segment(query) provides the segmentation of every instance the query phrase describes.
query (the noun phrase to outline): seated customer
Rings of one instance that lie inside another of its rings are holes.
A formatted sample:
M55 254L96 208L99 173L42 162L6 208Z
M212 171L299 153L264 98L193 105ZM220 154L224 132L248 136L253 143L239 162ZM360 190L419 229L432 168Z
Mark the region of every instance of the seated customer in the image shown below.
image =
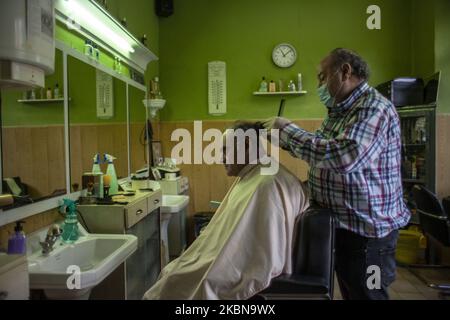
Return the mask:
M144 299L247 299L268 287L272 278L276 277L282 273L291 273L292 242L295 220L309 205L305 190L298 178L281 166L276 174L270 175L261 174L262 162L258 154L264 152L250 152L250 146L255 144L251 137L246 137L244 142L245 160L242 164L236 162L239 152L235 152L238 141L232 130L227 130L224 135L223 159L227 175L237 177L210 222L200 235L182 255L167 265L162 271L157 282L144 294ZM239 122L232 128L246 131L259 129L253 123Z

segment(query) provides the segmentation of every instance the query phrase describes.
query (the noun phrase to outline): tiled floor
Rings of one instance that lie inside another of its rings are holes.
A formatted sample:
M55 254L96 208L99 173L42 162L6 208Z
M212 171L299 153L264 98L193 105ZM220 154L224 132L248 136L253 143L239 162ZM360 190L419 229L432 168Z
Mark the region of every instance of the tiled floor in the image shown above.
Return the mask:
M396 280L390 287L390 298L393 300L438 300L439 298L437 291L433 289L428 287L419 279L409 271L407 269L398 267L397 270L397 275ZM335 282L334 299L341 300L342 298L336 278L335 277Z

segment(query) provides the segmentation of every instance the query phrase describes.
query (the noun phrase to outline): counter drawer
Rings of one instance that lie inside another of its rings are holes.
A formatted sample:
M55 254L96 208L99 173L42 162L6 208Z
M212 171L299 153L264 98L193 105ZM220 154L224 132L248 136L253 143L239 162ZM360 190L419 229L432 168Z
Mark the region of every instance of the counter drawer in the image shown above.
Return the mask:
M162 205L162 192L155 192L155 193L148 197L148 202L147 207L148 205L148 211L151 212L158 208Z
M126 207L125 212L125 216L126 228L129 228L145 217L149 212L147 205L147 199L145 198L131 205Z

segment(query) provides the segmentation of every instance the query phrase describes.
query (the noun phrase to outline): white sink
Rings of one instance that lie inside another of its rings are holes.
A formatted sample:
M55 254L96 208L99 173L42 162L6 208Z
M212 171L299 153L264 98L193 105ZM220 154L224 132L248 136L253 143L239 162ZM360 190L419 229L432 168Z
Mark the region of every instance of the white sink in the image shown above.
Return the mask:
M97 285L130 256L137 249L137 237L129 235L90 234L86 233L73 244L65 244L60 240L54 244L54 250L47 255L43 255L40 250L28 256L28 263L30 283L30 289L43 289L48 299L87 299L93 287ZM75 282L75 270L80 270L79 283ZM68 281L72 286L77 284L76 288L68 289Z
M162 198L161 213L171 213L178 212L185 208L188 204L189 200L189 196L181 195L163 195Z

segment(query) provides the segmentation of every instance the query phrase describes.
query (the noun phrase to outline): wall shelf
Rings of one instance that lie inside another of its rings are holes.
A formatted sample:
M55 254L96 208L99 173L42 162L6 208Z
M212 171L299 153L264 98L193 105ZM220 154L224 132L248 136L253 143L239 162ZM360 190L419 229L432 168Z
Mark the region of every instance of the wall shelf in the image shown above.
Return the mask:
M60 99L26 99L17 100L17 102L22 103L38 104L41 103L55 103L64 102L64 98L60 98ZM69 97L69 101L71 100Z
M291 91L273 92L261 92L255 91L257 92L253 92L253 95L258 96L298 96L303 95L307 93L307 91Z

